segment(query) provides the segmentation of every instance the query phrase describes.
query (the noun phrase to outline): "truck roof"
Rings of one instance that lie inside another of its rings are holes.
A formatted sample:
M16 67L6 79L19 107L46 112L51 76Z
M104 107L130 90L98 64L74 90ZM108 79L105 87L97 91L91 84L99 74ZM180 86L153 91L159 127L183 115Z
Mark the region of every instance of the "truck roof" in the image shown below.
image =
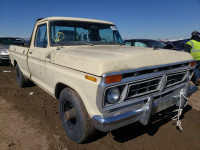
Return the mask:
M38 21L39 22L41 22L47 20L53 21L54 20L59 20L72 21L76 21L91 22L101 23L108 24L112 24L113 26L114 23L106 21L93 19L82 18L70 17L47 17L49 18L45 18Z

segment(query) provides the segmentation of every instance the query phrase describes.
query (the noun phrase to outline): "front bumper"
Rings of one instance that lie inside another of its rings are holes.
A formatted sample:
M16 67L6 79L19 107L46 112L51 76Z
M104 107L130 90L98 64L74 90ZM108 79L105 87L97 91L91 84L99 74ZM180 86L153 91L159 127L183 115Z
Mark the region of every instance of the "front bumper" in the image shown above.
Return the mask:
M106 132L119 128L138 121L145 125L148 124L149 121L152 115L163 110L172 106L177 105L178 107L180 100L180 90L182 89L184 90L184 94L188 97L198 90L198 88L194 86L187 84L185 87L185 85L180 87L175 90L173 88L173 91L167 90L158 94L156 94L148 98L143 104L136 107L134 105L130 107L127 111L123 112L117 111L104 116L102 116L96 115L92 117L93 125L94 123L95 128L101 131ZM184 101L186 102L185 98Z

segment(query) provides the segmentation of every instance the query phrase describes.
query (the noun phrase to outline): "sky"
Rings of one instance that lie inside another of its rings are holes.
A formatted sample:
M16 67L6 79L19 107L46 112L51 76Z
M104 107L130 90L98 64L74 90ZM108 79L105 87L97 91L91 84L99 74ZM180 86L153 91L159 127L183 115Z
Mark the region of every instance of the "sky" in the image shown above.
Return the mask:
M72 0L4 0L0 0L0 36L13 37L20 37L29 38L32 32L34 24L37 18L44 18L52 16L71 17L76 17L85 18L96 19L114 22L118 29L123 39L139 38L158 39L181 39L190 38L191 32L195 30L200 31L200 0Z

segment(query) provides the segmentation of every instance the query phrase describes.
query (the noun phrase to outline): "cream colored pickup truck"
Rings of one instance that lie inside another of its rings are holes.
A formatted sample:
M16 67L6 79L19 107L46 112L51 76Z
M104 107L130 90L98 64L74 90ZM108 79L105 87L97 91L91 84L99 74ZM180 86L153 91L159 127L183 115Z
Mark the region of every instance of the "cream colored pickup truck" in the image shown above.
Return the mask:
M175 105L179 105L180 98L179 93L182 88L185 95L191 95L189 81L194 71L195 66L195 62L190 54L184 52L180 52L169 50L158 50L151 48L128 47L124 45L121 37L115 25L111 22L89 19L61 17L51 17L36 21L34 30L33 31L29 48L25 47L13 46L10 47L10 58L13 65L16 69L17 84L21 87L26 87L30 80L39 86L54 97L59 99L59 112L63 127L68 137L77 143L81 143L89 139L93 134L96 129L105 132L107 132L138 121L145 125L148 123L152 115L165 109Z

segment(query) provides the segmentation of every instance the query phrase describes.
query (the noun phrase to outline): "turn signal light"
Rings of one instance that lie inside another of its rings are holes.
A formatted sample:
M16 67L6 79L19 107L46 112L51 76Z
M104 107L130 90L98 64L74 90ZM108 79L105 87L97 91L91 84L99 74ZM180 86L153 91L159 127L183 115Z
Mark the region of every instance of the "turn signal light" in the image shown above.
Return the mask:
M91 76L85 75L85 79L87 79L91 81L96 82L98 80L96 78Z
M105 79L106 84L114 83L119 82L122 80L122 75L115 75L111 76L107 76Z
M194 67L192 66L196 66L196 62L194 62L196 61L192 62L191 61L190 66Z

